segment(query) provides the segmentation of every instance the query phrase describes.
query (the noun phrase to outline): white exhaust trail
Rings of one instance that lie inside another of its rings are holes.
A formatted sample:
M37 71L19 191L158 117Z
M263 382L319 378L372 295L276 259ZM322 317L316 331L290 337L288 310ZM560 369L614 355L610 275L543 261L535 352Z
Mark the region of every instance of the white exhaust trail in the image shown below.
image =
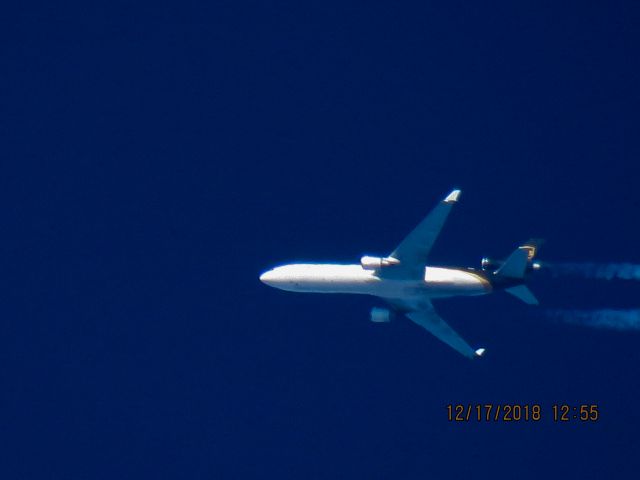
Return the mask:
M565 323L594 328L605 329L609 329L621 331L629 331L633 330L640 331L640 309L609 309L587 310L561 309L553 309L546 311L547 316L554 319Z
M547 269L557 276L564 275L578 276L590 279L594 279L611 280L615 279L630 280L640 280L640 265L628 263L550 263L544 262L543 267Z

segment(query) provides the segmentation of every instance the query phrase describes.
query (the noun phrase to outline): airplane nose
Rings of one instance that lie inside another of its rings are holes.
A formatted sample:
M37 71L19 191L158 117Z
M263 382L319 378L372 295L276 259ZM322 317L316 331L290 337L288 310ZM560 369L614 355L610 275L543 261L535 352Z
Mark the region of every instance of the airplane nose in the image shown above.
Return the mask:
M286 289L290 282L287 273L280 268L277 268L264 272L259 278L261 282L271 287L282 289Z
M270 270L261 274L259 278L261 282L267 285L272 285L275 280L276 280L276 276L273 270Z

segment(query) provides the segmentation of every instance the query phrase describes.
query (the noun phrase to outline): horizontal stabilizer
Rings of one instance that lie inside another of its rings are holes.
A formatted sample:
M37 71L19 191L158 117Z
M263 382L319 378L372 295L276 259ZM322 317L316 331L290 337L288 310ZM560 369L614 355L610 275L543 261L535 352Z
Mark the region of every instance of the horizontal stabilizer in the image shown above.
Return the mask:
M512 287L505 289L506 292L514 296L522 301L527 304L532 305L538 305L539 303L537 299L528 287L524 285L517 285L519 286Z

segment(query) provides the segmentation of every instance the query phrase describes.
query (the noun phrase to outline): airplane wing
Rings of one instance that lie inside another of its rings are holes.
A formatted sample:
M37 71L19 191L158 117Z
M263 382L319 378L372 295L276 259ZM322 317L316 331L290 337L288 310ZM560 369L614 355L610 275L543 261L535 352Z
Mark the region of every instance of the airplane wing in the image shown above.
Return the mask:
M420 310L406 312L406 316L415 323L426 329L436 337L453 348L466 357L473 358L484 355L485 348L480 348L475 350L465 342L435 311L432 304L427 301L422 301Z
M457 201L460 194L460 190L453 190L445 199L441 201L403 241L398 246L389 256L395 258L401 262L398 265L384 273L390 273L394 275L400 274L404 277L415 278L422 278L428 255L444 224L452 207Z

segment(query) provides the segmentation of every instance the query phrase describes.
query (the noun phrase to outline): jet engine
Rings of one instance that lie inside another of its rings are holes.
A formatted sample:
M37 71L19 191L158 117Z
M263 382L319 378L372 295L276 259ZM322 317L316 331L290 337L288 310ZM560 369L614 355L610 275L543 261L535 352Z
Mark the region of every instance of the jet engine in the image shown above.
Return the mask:
M375 323L387 323L391 321L393 315L391 311L387 309L374 307L371 312L370 320Z
M481 266L482 270L487 271L494 272L500 268L504 264L504 260L500 260L492 259L487 257L483 257L481 261ZM527 268L527 271L533 271L541 269L541 264L536 261L530 261Z
M391 257L379 257L363 256L360 261L362 268L368 270L376 270L385 267L395 265L400 263L398 259Z
M498 269L504 262L487 257L483 257L481 261L481 266L482 270L489 271L494 271Z

